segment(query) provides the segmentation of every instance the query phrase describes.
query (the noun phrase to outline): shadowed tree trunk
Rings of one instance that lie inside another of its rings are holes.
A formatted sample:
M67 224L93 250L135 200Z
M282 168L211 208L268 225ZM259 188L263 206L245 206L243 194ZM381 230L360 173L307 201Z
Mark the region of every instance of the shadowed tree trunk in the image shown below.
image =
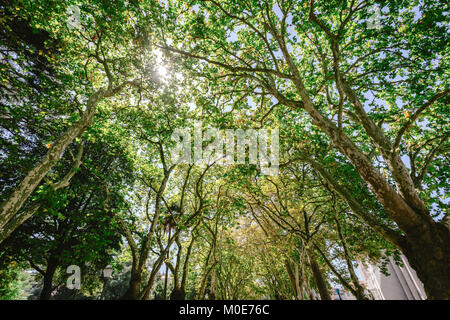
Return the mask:
M193 246L196 238L196 234L193 234L187 250L183 265L181 281L179 282L178 272L181 262L181 251L182 247L178 238L177 241L179 251L177 255L177 262L176 266L173 271L174 275L174 287L170 295L170 300L185 300L185 289L188 271L189 261ZM193 233L198 225L198 224L193 228Z
M120 298L123 300L137 300L139 296L141 288L142 278L141 274L138 272L132 273L134 272L132 272L128 288L124 295Z
M303 298L300 287L298 273L298 265L295 266L296 270L295 275L288 260L289 259L285 259L285 265L293 292L296 300L302 300Z
M58 262L53 259L50 259L44 275L43 278L43 287L40 294L40 300L49 300L51 296L51 294L53 290L53 278L55 273L58 266Z
M139 250L136 244L127 225L119 218L117 218L122 231L125 235L132 252L133 263L132 272L128 289L121 299L128 300L137 300L142 299L143 296L149 296L150 292L148 288L152 286L147 285L143 292L141 292L142 284L142 275L146 262L148 258L153 235L154 235L157 229L157 222L161 213L161 201L170 175L175 166L173 164L169 169L166 165L163 148L161 142L157 142L160 149L160 156L163 163L164 176L156 192L154 215L148 232L145 236ZM146 209L149 216L148 205Z
M321 298L321 300L331 300L330 294L328 288L326 281L322 273L318 264L314 258L313 253L308 253L308 257L312 273Z

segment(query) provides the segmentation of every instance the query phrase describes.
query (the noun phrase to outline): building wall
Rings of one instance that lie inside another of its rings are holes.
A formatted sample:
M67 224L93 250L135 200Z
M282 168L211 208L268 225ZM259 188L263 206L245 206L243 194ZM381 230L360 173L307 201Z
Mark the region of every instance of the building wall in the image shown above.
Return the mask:
M415 271L411 267L405 257L401 256L402 261L404 265L403 267L396 265L393 259L389 256L389 262L387 268L389 276L382 274L377 266L362 262L358 262L358 270L361 276L363 284L373 296L374 300L422 300L426 299L426 296L423 285L417 276Z

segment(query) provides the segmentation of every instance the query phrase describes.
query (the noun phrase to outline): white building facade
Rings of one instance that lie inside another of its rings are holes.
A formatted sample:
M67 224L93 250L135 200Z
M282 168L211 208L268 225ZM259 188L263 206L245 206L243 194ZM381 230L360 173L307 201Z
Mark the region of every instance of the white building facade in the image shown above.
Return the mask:
M380 272L380 269L376 266L369 263L359 262L358 265L358 270L360 274L363 286L372 294L374 300L425 300L426 296L423 285L417 276L415 271L410 266L406 258L402 254L401 258L404 266L402 267L397 265L391 257L389 257L389 262L387 265L389 276L386 276Z

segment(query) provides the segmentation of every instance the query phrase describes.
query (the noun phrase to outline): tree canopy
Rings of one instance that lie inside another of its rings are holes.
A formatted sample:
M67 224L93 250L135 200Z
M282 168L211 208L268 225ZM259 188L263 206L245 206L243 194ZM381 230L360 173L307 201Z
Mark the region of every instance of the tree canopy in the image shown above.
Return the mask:
M428 299L450 299L450 227L448 198L449 158L449 38L448 9L440 1L292 0L167 0L89 1L8 0L0 5L0 298L81 299L332 299L332 288L342 288L360 300L372 298L357 271L358 262L376 264L385 273L388 260L401 264L404 255L424 286ZM80 287L66 287L74 276L68 270L74 266L80 268ZM101 275L106 267L113 269L113 279ZM175 155L185 151L185 161L178 161Z

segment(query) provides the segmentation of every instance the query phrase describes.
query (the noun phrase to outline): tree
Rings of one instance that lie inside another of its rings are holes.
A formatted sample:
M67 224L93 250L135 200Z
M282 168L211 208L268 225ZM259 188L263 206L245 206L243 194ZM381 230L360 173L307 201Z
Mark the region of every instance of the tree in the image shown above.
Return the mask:
M8 0L0 6L0 160L0 274L8 280L0 282L0 296L11 299L29 293L31 298L110 299L331 299L330 287L342 286L358 299L367 299L365 287L359 281L354 262L368 260L384 269L385 260L405 255L424 284L429 299L450 298L448 187L448 61L446 13L439 1L294 0L158 1L78 1L76 5L49 1ZM236 138L247 146L236 149L238 163L229 164L230 139L225 138L226 164L218 159L216 129L279 132L279 164L270 159L273 176L253 163L255 140ZM64 269L71 264L80 265L83 277L81 290L68 290L62 286L67 276ZM102 282L98 272L108 264L112 265L117 277ZM182 147L186 157L181 162L174 159L181 139L189 144ZM36 271L24 281L20 279L32 269ZM199 148L206 158L199 161ZM23 290L32 281L32 289Z
M443 108L450 92L443 71L447 63L444 43L446 39L440 22L445 19L439 3L433 1L415 6L422 17L416 22L411 10L415 3L391 2L384 7L385 16L381 28L370 29L368 23L370 2L286 1L280 3L269 1L257 1L249 3L205 1L196 3L195 8L185 14L185 23L178 26L167 41L161 44L162 48L182 58L196 61L204 76L211 79L219 88L237 84L247 86L250 91L232 96L237 101L243 94L267 97L262 105L263 110L271 110L274 103L286 106L295 113L306 113L311 123L322 131L336 150L347 158L401 231L401 236L386 230L390 235L389 240L406 255L422 281L430 298L448 298L450 278L447 264L450 254L448 246L449 230L442 220L434 219L430 211L430 196L420 192L416 177L419 170L426 174L428 166L438 166L442 160L446 136L438 128L445 128L446 122L442 120ZM420 165L412 154L410 171L402 159L414 143L415 134L421 134L425 128L416 124L417 118L426 119L430 123L428 132L433 138L423 143L419 152L424 155ZM184 10L184 3L172 3L172 11ZM191 50L178 49L189 41ZM420 130L408 131L413 126ZM387 229L376 225L374 229ZM383 158L373 158L371 153Z
M83 133L92 123L99 103L104 99L113 97L128 87L139 87L146 78L138 75L117 70L118 65L131 67L133 60L122 54L119 60L114 55L129 49L129 37L135 40L137 47L141 46L145 36L128 24L132 19L129 15L132 11L139 12L139 8L134 6L128 8L124 5L118 4L114 7L99 5L92 5L87 2L82 6L89 14L82 24L83 28L76 31L69 29L65 22L65 8L54 4L51 11L38 9L49 4L40 1L30 3L18 8L22 10L21 15L34 21L33 28L51 30L53 38L57 38L62 43L59 49L64 50L65 54L58 64L58 78L65 80L64 100L75 100L76 107L71 110L67 127L57 136L53 137L52 142L47 144L47 150L44 156L36 161L24 175L20 183L14 186L0 206L0 225L1 233L7 232L4 229L7 223L11 221L33 192L71 143ZM130 68L121 68L121 70L130 71ZM83 74L84 81L78 79ZM8 63L9 68L15 68ZM26 74L26 69L20 71ZM77 103L80 99L84 103ZM89 63L94 60L94 65ZM102 72L97 68L103 68ZM56 59L53 54L52 59Z
M63 284L66 277L65 269L70 265L77 265L81 267L85 287L88 279L85 275L100 271L111 261L113 252L118 250L121 240L118 228L108 211L103 207L106 196L102 184L114 184L114 199L110 201L114 210L123 210L123 198L118 194L120 184L130 183L130 165L125 157L118 158L112 154L118 151L100 141L88 145L84 154L82 169L75 174L70 186L62 192L56 192L50 182L42 187L37 191L38 199L33 200L39 204L36 214L19 227L2 245L2 258L7 260L11 258L21 263L27 263L39 273L43 280L43 287L40 294L40 299L50 299L52 292ZM102 166L91 167L90 163L101 163ZM55 285L53 279L58 276L60 283Z

